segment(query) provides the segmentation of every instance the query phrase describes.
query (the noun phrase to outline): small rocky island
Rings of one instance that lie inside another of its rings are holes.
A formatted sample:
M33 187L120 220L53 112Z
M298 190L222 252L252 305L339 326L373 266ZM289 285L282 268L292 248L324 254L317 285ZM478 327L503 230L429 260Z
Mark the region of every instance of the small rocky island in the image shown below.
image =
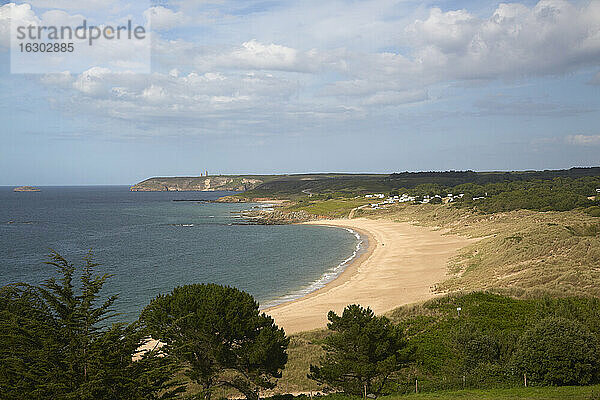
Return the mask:
M40 189L36 187L30 186L21 186L13 189L14 192L40 192Z

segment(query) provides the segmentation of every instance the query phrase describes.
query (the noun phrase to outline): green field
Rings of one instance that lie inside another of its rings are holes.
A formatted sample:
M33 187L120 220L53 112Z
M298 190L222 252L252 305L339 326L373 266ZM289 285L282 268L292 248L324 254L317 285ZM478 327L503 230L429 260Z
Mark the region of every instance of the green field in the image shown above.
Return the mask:
M387 400L405 399L432 400L458 399L465 400L523 400L527 399L548 400L595 400L600 399L600 385L595 386L579 387L536 387L505 389L477 390L443 391L431 393L415 394L400 396L388 396L381 398Z
M298 202L294 205L288 208L289 211L305 211L310 214L329 217L330 218L343 218L347 217L351 210L360 206L374 202L374 199L365 199L363 196L358 198L352 198L348 199L340 198L316 201L311 201L310 199Z

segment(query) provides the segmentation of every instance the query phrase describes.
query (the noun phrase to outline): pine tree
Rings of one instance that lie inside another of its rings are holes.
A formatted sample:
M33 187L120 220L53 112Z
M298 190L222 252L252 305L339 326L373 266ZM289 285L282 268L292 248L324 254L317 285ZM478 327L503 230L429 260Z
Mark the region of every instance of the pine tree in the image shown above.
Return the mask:
M36 399L153 399L173 397L181 389L170 381L176 369L172 358L157 357L155 352L149 352L138 361L133 362L132 357L143 342L145 334L138 325L108 324L108 320L116 315L112 307L118 295L112 295L103 299L101 292L109 274L95 275L94 271L98 264L93 263L91 251L85 258L80 278L81 288L77 289L73 282L77 268L57 253L53 251L47 264L54 266L60 275L60 279L52 278L39 287L23 284L11 285L0 289L0 362L0 398L15 399L31 398Z
M203 394L206 399L210 398L212 390L218 387L227 387L235 389L250 399L258 399L259 390L275 387L274 378L278 378L287 361L286 351L289 341L283 330L277 327L271 317L259 312L258 305L251 295L234 288L211 284L196 284L175 288L171 294L158 296L142 311L141 320L148 328L154 338L159 339L167 345L162 349L170 356L176 357L187 366L186 374L203 388Z
M349 394L362 395L366 392L378 395L385 391L388 382L391 375L398 371L408 363L408 355L405 349L407 343L399 327L395 326L385 316L377 317L370 308L364 308L358 305L349 305L344 310L340 317L331 310L328 315L328 328L332 333L324 339L323 347L326 352L319 365L311 365L308 377L320 383Z

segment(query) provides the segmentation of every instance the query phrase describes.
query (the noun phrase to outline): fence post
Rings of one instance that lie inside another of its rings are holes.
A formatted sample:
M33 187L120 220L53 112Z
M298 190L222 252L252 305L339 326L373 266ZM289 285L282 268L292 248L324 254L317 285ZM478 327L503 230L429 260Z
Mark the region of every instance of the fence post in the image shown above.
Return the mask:
M418 393L418 379L415 379L415 393Z
M525 372L524 375L524 386L527 387L527 377Z
M466 376L464 375L462 376L463 380L463 390L465 389L466 383Z

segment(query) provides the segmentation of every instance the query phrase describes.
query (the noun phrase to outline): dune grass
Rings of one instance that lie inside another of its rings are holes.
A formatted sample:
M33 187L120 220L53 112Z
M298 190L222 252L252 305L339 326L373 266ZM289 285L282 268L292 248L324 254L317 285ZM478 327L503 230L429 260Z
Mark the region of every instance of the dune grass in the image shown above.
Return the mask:
M277 387L274 393L282 393L317 392L321 390L317 383L307 378L309 368L311 363L315 364L324 353L320 345L323 338L327 335L327 331L324 329L295 334L291 336L290 344L288 348L288 362L283 372L282 377L278 381Z
M566 296L600 296L600 220L579 211L557 212L539 212L523 210L491 214L484 214L445 205L394 205L381 211L360 210L359 215L374 218L388 218L396 221L413 223L445 230L449 233L480 239L464 248L449 264L450 279L438 285L438 291L445 292L499 289L516 296L537 296L541 295Z

